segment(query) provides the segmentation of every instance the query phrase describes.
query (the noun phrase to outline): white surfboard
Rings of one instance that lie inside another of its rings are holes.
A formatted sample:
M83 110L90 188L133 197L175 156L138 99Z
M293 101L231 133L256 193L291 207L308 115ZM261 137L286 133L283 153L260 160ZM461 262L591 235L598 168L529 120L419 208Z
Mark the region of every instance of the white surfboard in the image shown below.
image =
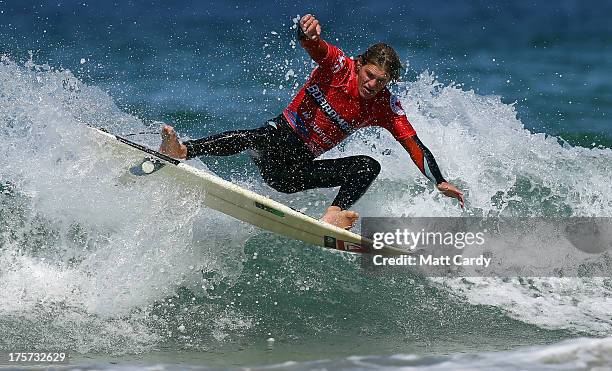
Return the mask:
M369 253L367 245L360 235L351 232L313 218L269 198L238 186L221 178L193 167L149 148L96 128L90 127L93 136L103 146L109 146L113 153L117 153L123 157L133 158L133 165L125 172L136 179L140 178L144 181L146 177L170 177L173 181L203 188L205 195L202 201L204 205L240 220L269 231L291 238L327 248L358 253ZM407 252L387 245L380 250L376 250L376 254L389 255L405 254Z

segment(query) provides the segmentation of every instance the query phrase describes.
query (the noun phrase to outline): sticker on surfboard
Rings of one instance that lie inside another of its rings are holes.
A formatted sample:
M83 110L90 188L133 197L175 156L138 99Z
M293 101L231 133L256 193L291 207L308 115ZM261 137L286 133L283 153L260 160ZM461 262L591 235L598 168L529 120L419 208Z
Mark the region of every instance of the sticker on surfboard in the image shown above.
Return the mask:
M284 213L281 211L271 207L265 205L258 202L254 202L254 205L258 208L266 211L275 215L279 217L285 217L285 213Z
M146 157L138 164L130 168L130 173L137 176L142 176L149 175L159 170L165 166L165 163L159 159L154 157Z
M364 253L369 251L360 245L351 242L340 240L336 238L329 236L324 236L324 246L328 248L335 249L343 251L355 252L359 252Z

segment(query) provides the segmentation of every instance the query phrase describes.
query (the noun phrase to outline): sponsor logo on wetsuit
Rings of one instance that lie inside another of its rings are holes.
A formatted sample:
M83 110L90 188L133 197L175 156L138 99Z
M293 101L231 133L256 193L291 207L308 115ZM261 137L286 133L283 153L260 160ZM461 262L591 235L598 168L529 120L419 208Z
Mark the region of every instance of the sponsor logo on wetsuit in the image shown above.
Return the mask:
M285 115L289 124L296 132L302 139L307 146L311 151L314 155L319 155L325 152L325 150L312 140L311 140L308 128L307 128L305 123L300 117L297 112L292 111L288 109L284 112L288 115ZM312 130L315 131L318 135L321 130L315 125ZM325 139L330 140L326 137L322 140L327 143Z
M309 137L309 132L304 122L299 116L296 112L289 110L285 111L288 112L290 116L290 120L289 121L292 125L299 133L305 137Z
M344 65L345 60L345 56L344 55L340 55L337 59L337 61L333 68L332 72L335 73L336 73L341 70Z
M325 96L321 91L317 85L311 85L306 88L306 91L311 98L317 103L321 110L325 113L327 117L331 119L341 131L348 135L353 131L353 127L345 120L341 117L339 113L330 105Z

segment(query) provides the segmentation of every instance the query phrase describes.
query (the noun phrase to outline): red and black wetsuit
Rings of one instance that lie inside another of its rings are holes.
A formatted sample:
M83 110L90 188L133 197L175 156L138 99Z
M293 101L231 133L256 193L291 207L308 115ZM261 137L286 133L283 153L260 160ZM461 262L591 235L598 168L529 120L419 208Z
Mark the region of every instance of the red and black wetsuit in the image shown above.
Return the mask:
M379 126L388 130L408 151L422 173L437 184L444 181L432 154L420 141L408 120L398 99L385 88L374 97L367 100L359 96L355 62L334 46L327 44L327 54L322 60L316 61L319 65L312 73L309 79L283 113L260 128L256 129L225 132L211 137L185 142L189 158L204 155L228 156L249 149L255 150L253 158L266 182L278 191L290 193L316 188L340 187L339 193L332 204L346 210L362 196L380 171L380 163L368 156L352 156L338 159L316 160L318 156L334 147L356 130L370 126Z
M309 79L282 114L315 155L319 155L334 147L341 142L354 131L369 126L379 126L388 130L399 141L414 136L416 132L408 121L398 99L385 88L374 97L370 99L364 99L359 95L357 83L357 75L354 61L333 45L327 44L327 54L323 60L316 62L320 65L312 73Z

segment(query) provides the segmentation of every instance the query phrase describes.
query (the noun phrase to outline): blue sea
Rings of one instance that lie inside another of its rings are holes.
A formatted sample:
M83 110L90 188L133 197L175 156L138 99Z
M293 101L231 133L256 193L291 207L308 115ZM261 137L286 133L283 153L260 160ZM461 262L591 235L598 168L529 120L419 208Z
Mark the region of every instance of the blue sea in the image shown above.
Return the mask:
M447 179L466 191L466 210L439 194L418 171L400 145L386 132L370 128L356 134L324 157L366 154L379 160L384 170L355 208L363 216L612 217L612 29L609 25L612 1L408 1L390 0L339 2L71 1L0 0L0 351L68 351L71 370L199 370L236 368L294 370L328 369L441 370L583 370L612 368L612 280L608 277L427 278L407 272L372 276L363 274L359 256L322 249L268 233L201 206L200 197L167 180L130 186L117 184L116 162L87 136L87 124L130 137L155 149L159 144L159 120L174 126L182 139L196 138L226 130L258 127L281 112L315 66L294 39L297 16L312 12L322 23L322 37L354 57L379 40L394 46L407 66L401 81L392 86L420 138L430 148ZM319 216L336 194L332 188L285 195L264 184L247 154L195 159L189 163L313 216ZM580 264L584 256L563 256L554 263Z

